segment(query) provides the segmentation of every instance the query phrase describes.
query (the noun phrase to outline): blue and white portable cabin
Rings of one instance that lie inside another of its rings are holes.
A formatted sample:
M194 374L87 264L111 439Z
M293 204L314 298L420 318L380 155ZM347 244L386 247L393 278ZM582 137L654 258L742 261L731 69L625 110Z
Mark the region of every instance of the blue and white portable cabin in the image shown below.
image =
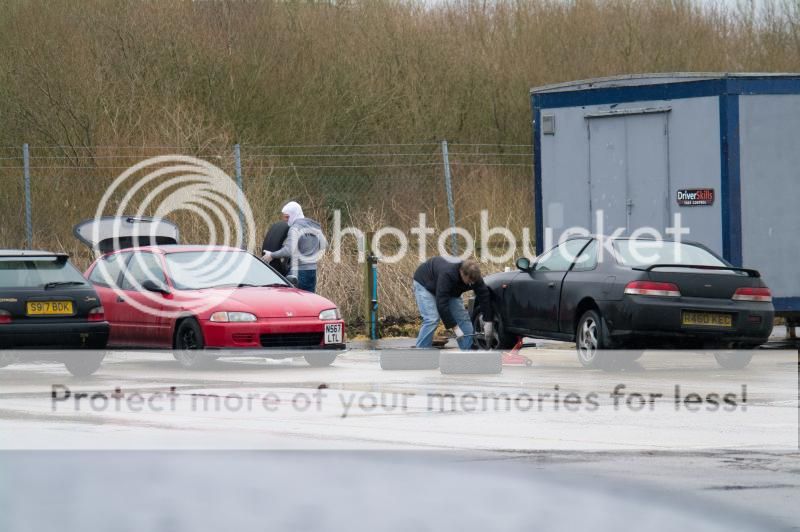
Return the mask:
M608 235L620 226L627 235L644 226L664 231L678 212L690 233L682 238L702 242L735 265L758 268L772 291L777 312L795 320L800 318L800 188L800 74L749 74L679 73L624 76L572 82L531 89L537 253L542 253L548 232L555 241L566 228L581 227Z

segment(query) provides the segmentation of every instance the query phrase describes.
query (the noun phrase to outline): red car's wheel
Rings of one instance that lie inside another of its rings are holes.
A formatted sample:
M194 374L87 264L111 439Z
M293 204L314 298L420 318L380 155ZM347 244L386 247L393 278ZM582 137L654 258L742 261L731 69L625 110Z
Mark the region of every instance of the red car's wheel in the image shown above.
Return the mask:
M338 353L309 353L304 355L305 360L310 366L315 367L324 367L329 366L336 360Z
M201 328L198 322L193 317L180 322L176 331L175 338L175 347L174 356L181 366L188 369L194 369L202 366L210 360L203 355L204 341Z

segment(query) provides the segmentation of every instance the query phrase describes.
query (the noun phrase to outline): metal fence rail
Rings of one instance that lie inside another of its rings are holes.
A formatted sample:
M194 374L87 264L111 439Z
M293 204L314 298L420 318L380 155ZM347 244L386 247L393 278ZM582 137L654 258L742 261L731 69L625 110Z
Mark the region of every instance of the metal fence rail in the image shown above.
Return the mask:
M265 228L278 218L281 206L289 200L299 201L308 216L319 221L327 235L331 235L335 226L352 227L369 234L389 225L409 235L422 219L439 234L454 225L477 235L483 210L487 211L491 225L509 228L518 238L533 225L532 153L529 145L487 144L450 142L423 142L386 144L324 145L92 146L25 145L0 147L0 247L45 249L69 253L80 267L87 266L93 255L71 234L74 224L95 216L101 199L118 176L140 162L155 156L191 155L218 167L233 179L236 215L232 221L239 231L245 226L243 207L252 207L255 234L241 234L253 244L251 251L259 252ZM362 282L364 274L356 239L349 233L342 238L342 261L334 262L328 254L320 267L320 291L335 300L349 319L358 320L363 314ZM395 264L380 263L381 276L376 289L381 298L381 316L402 319L416 316L407 282L416 266L416 252L408 260ZM210 232L196 216L176 214L183 242L205 243L211 240ZM103 214L112 214L124 197L122 192L111 194ZM454 236L442 244L457 252L465 250L463 240ZM430 256L436 252L437 234L423 235ZM389 235L381 243L387 255L396 250L398 243ZM133 206L156 188L157 182L133 198ZM155 204L140 214L155 215ZM486 245L502 247L503 242L491 241Z
M215 147L177 146L34 146L27 145L0 147L0 178L3 184L0 199L3 215L0 245L6 247L71 247L61 237L61 227L92 215L105 188L116 176L142 160L159 155L176 154L192 155L217 165L235 179L241 190L240 202L248 201L255 209L276 209L263 186L268 185L276 195L306 203L318 210L346 209L352 212L372 208L397 209L401 199L410 210L409 199L415 200L419 211L426 213L442 225L446 221L438 218L447 213L446 223L453 226L472 214L458 207L470 194L470 187L485 198L492 193L492 181L502 178L506 193L530 195L531 147L526 145L461 143L433 143L334 145L242 145ZM533 219L530 205L527 212L519 213L522 218ZM486 208L496 207L486 198ZM457 250L454 234L451 249Z

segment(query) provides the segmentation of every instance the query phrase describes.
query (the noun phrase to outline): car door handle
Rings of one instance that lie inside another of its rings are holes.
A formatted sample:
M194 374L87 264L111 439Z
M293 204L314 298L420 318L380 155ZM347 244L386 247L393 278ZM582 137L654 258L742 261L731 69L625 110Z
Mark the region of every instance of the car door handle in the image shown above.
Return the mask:
M549 282L548 285L549 288L554 288L555 286L555 282Z
M116 300L119 303L123 303L125 302L124 298L123 298L120 296L118 296Z

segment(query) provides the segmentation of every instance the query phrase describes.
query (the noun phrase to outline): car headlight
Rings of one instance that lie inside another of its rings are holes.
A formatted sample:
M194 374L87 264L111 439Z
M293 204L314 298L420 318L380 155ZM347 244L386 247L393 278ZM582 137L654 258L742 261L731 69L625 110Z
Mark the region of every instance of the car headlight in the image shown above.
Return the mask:
M209 321L216 322L255 322L257 319L255 315L247 312L232 312L220 311L212 314Z
M342 319L338 308L332 308L334 309L323 310L319 315L319 320L337 320Z

